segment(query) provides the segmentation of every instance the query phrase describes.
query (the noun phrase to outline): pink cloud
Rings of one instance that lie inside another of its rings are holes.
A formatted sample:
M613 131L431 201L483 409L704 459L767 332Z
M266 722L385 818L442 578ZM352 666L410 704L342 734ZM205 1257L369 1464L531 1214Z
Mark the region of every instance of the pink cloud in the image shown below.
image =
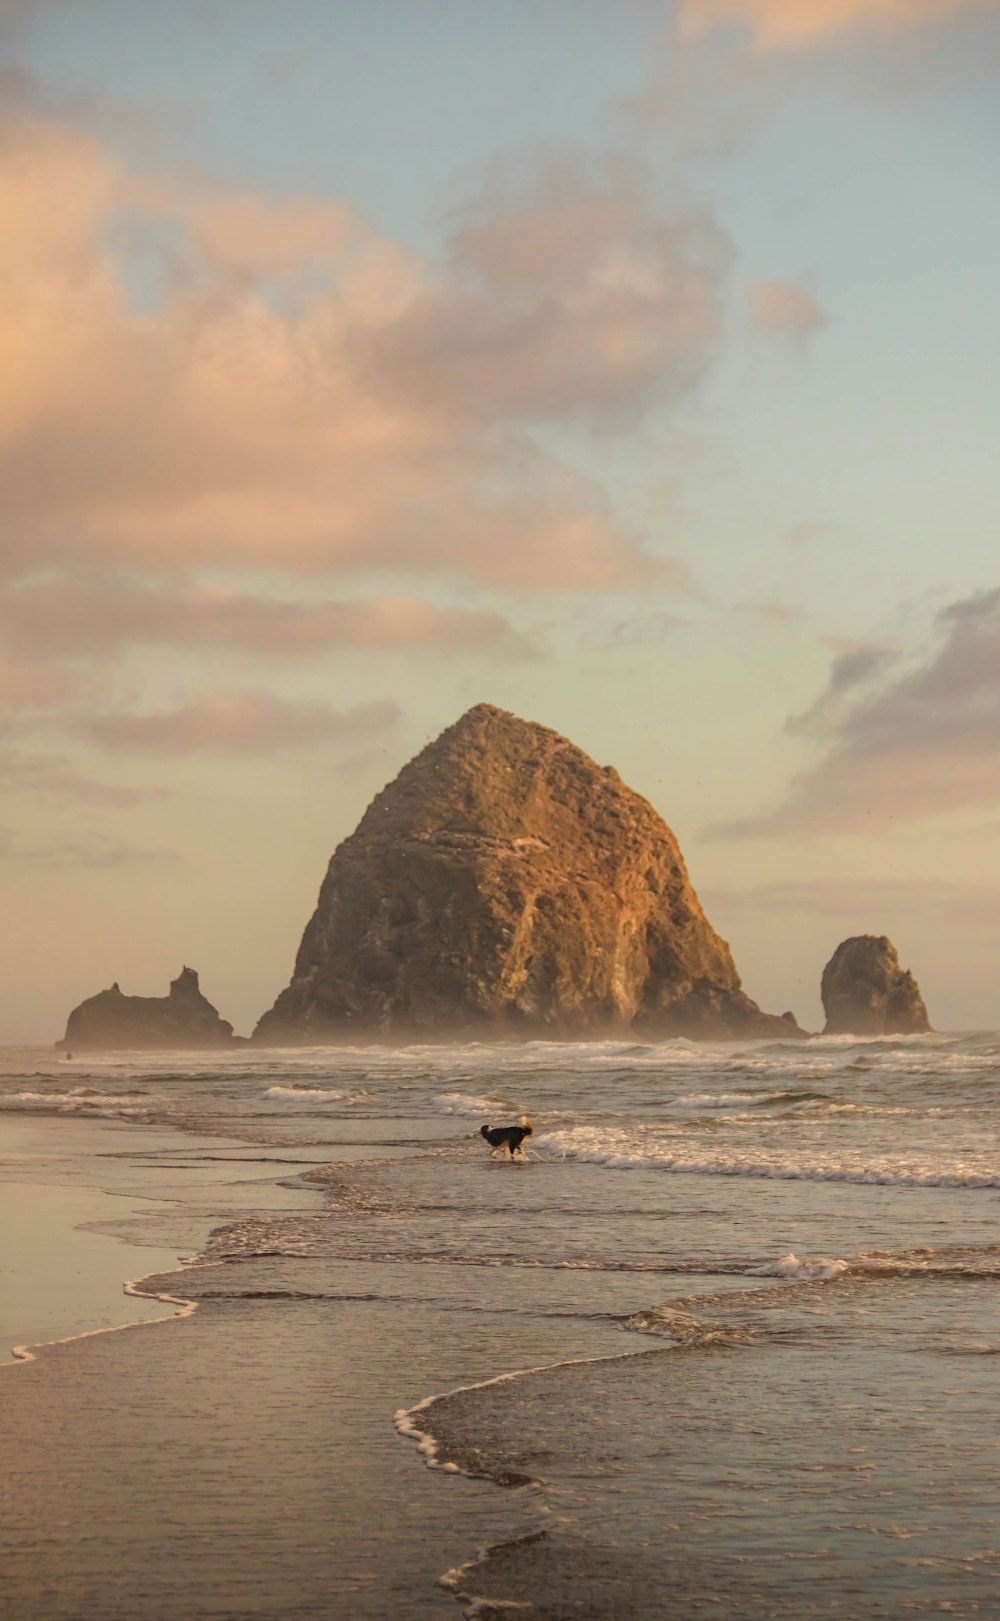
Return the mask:
M362 260L371 245L371 234L360 215L349 204L306 196L272 201L253 191L240 191L204 181L139 176L130 180L125 197L137 214L132 227L140 233L144 219L155 228L165 218L173 218L184 227L185 238L175 262L177 268L196 275L200 266L226 270L251 278L259 275L285 277L311 273L318 269L348 272L356 254ZM399 267L405 270L406 257L400 252Z
M474 418L517 422L634 412L659 393L683 391L700 375L720 326L717 278L728 257L728 244L707 218L693 211L665 219L657 215L637 177L624 167L553 165L526 189L509 180L490 190L450 239L452 277L414 300L397 321L377 335L373 349L377 372L399 395Z
M797 284L779 280L754 282L747 288L747 304L753 323L762 330L784 336L801 345L828 324L829 317L812 293Z
M452 238L448 263L438 268L378 234L348 207L305 198L275 202L255 194L127 172L96 139L64 124L13 117L0 124L0 221L5 243L5 310L0 326L0 451L6 465L0 516L12 537L7 569L83 558L156 571L209 564L334 572L379 567L454 573L521 587L598 587L643 579L655 566L637 537L616 521L599 486L529 439L535 422L628 414L693 385L717 337L722 240L706 221L683 212L664 215L634 178L572 165L515 197L490 195ZM161 304L151 312L134 310L111 241L127 246L138 237L162 259Z
M903 30L929 24L946 23L968 13L996 9L998 0L680 0L678 19L682 36L693 39L727 23L744 23L763 47L798 47L840 35L865 32L891 36Z
M62 760L48 756L29 756L7 753L0 756L0 772L9 790L48 795L76 804L118 807L158 801L172 797L172 790L163 787L137 786L100 781L80 773Z
M67 696L73 688L72 675L59 667L29 657L19 658L0 650L0 705L12 709L24 709L44 706Z
M73 838L52 840L43 844L19 841L6 829L0 829L0 860L47 869L82 869L102 870L124 866L145 865L175 866L182 860L177 852L164 848L154 849L138 847L100 832L88 832Z
M76 718L68 728L114 752L167 755L212 751L251 755L296 749L323 743L363 740L388 730L398 718L395 704L376 701L342 712L319 700L291 700L261 692L212 693L181 707L138 713L114 713Z
M527 655L531 647L498 612L443 607L401 595L354 601L284 601L227 587L177 583L127 575L76 571L55 573L17 582L0 591L0 630L11 647L45 657L104 656L126 646L157 643L189 648L215 647L277 655L299 656L345 649L424 650L446 655L498 651L508 658ZM3 670L0 666L0 695L3 691Z
M757 602L744 602L737 604L735 611L742 615L780 623L792 623L802 618L801 611L777 599L765 599Z
M800 520L792 525L785 531L784 538L788 545L794 547L808 546L826 539L833 533L834 525L827 521L811 520Z

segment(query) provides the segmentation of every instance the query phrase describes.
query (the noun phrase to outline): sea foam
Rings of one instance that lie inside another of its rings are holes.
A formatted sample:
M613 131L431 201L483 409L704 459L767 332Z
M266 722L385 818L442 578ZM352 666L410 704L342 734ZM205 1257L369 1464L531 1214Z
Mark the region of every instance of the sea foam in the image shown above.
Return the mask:
M352 1094L343 1090L318 1088L290 1085L275 1085L265 1089L263 1096L280 1101L289 1101L311 1103L342 1101L348 1100Z
M534 1134L532 1148L542 1156L593 1163L611 1169L767 1179L855 1183L907 1187L1000 1187L1000 1170L984 1156L982 1161L939 1153L936 1158L926 1160L887 1151L869 1151L858 1148L836 1151L790 1144L788 1148L766 1148L757 1142L721 1144L693 1139L677 1126L671 1136L637 1128L605 1126L569 1128Z
M804 1101L814 1101L814 1095L781 1091L762 1092L730 1092L682 1094L666 1105L667 1112L698 1113L703 1111L757 1108L786 1103L796 1103Z
M29 1091L0 1095L0 1110L55 1111L61 1113L91 1113L102 1115L112 1112L116 1115L133 1112L135 1107L135 1093L125 1094L104 1094L85 1088L80 1088L67 1092L39 1092Z
M491 1115L498 1116L502 1113L514 1114L516 1110L514 1105L504 1099L496 1097L485 1098L454 1092L436 1094L432 1099L433 1105L447 1113L479 1117L487 1120Z
M799 1258L792 1252L782 1258L762 1263L747 1270L746 1276L790 1278L800 1282L821 1281L841 1276L850 1270L848 1263L841 1258L813 1257Z

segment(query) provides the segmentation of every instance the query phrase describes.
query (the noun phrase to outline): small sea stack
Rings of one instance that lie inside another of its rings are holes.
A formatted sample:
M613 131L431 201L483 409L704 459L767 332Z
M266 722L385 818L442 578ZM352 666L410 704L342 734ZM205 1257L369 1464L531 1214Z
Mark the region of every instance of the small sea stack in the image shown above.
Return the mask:
M887 936L861 935L846 939L838 947L822 973L821 994L826 1020L824 1034L888 1035L925 1033L931 1029L926 1007L918 985L911 972L901 968L895 948Z
M84 1001L70 1013L64 1039L55 1045L62 1050L182 1049L193 1050L231 1045L238 1041L229 1022L223 1020L201 991L197 971L185 966L170 986L168 997L158 998L124 995L117 983Z
M801 1037L795 1019L765 1014L744 992L728 946L711 927L694 892L675 836L648 802L560 734L483 703L470 710L423 750L372 803L357 829L334 853L299 950L291 983L259 1022L253 1040L268 1045L366 1040L583 1038L629 1031L649 1037Z

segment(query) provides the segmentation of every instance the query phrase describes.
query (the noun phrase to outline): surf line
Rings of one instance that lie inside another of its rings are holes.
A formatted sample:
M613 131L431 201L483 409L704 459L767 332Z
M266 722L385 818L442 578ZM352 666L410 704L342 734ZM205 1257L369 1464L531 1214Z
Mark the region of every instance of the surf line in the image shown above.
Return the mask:
M0 1365L13 1367L38 1360L41 1353L52 1346L67 1345L91 1338L133 1329L156 1326L192 1316L198 1309L199 1301L156 1291L143 1290L140 1286L152 1273L133 1280L125 1280L122 1293L137 1298L155 1300L179 1308L162 1317L139 1319L135 1321L116 1324L30 1345L15 1346L11 1348L12 1362ZM182 1259L179 1267L174 1270L177 1276L194 1266L206 1264L199 1253ZM206 1263L213 1266L222 1266L224 1261Z
M428 1468L469 1478L495 1480L490 1472L464 1469L453 1462L440 1460L438 1443L431 1433L417 1422L415 1415L425 1412L438 1403L456 1395L488 1388L518 1379L572 1367L582 1367L610 1362L619 1362L658 1355L674 1348L682 1348L683 1342L678 1340L664 1344L653 1351L616 1352L604 1355L571 1359L513 1370L479 1381L427 1396L410 1408L399 1408L393 1417L394 1427L401 1436L415 1441L422 1460ZM525 1479L524 1486L540 1487L543 1482Z
M499 1487L505 1483L487 1470L464 1469L453 1462L440 1459L437 1439L416 1421L416 1416L451 1396L492 1387L522 1378L566 1368L651 1358L682 1347L682 1341L661 1344L653 1351L620 1352L597 1356L571 1359L514 1370L426 1397L409 1409L401 1408L394 1415L394 1426L400 1435L415 1442L422 1461L427 1468L470 1479L484 1479ZM473 1618L484 1612L526 1610L533 1606L524 1602L486 1597L476 1593L467 1584L478 1569L486 1564L496 1547L484 1547L462 1564L446 1571L438 1580L438 1584L467 1606L463 1614ZM544 1503L538 1509L538 1524L511 1542L496 1546L515 1546L533 1542L546 1535L544 1516L551 1512ZM539 1495L544 1489L544 1482L528 1477L507 1488Z
M548 1534L543 1527L501 1543L483 1547L468 1561L447 1571L439 1579L438 1583L466 1606L463 1613L468 1619L500 1611L532 1610L535 1606L529 1601L520 1601L477 1595L465 1584L479 1568L487 1565L491 1557L501 1550L520 1548L541 1540Z

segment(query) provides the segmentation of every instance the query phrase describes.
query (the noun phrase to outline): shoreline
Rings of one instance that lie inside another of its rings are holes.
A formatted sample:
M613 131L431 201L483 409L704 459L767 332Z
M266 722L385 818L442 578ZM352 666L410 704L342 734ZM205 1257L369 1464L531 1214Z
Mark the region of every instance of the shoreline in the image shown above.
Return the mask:
M156 1248L131 1240L130 1248L143 1252L143 1275L120 1280L109 1309L120 1315L129 1302L144 1304L153 1315L105 1323L19 1347L10 1365L25 1370L6 1389L0 1424L5 1453L18 1462L8 1534L0 1538L12 1621L38 1621L62 1611L64 1583L77 1595L71 1614L130 1621L140 1604L147 1621L170 1621L217 1613L202 1607L203 1594L222 1586L227 1614L244 1613L240 1596L247 1581L271 1594L264 1613L353 1618L408 1613L443 1617L456 1614L455 1572L478 1561L469 1552L526 1534L524 1502L513 1501L491 1480L463 1476L463 1504L446 1491L426 1497L427 1476L392 1422L398 1401L457 1384L465 1359L435 1307L421 1309L426 1343L436 1340L431 1372L419 1373L397 1331L397 1303L362 1294L338 1300L281 1299L277 1310L263 1299L217 1296L211 1275L233 1276L225 1261L169 1251L169 1270L155 1271ZM102 1150L129 1161L128 1145L173 1159L219 1148L219 1139L169 1128L53 1116L37 1122L42 1139L57 1133L64 1152L84 1154L70 1180L94 1179ZM126 1208L126 1225L145 1220L135 1195L89 1188L99 1218L78 1231L85 1242L115 1243L99 1229L112 1204ZM330 1485L330 1447L341 1452L352 1489L329 1520L322 1506ZM11 1191L22 1196L36 1174L44 1196L54 1157L41 1152L17 1165ZM163 1501L183 1504L184 1548L193 1536L201 1552L177 1552L159 1511ZM330 1205L327 1190L316 1182L301 1185L310 1211ZM235 1458L231 1491L219 1493L218 1460ZM227 1217L222 1203L199 1218L204 1235ZM272 1550L275 1539L297 1548L290 1572ZM121 1329L157 1324L162 1334L122 1340ZM12 1171L0 1134L0 1178ZM336 1322L331 1339L307 1325ZM185 1272L192 1277L191 1295L179 1294ZM391 1543L384 1540L384 1514L394 1525ZM103 1528L98 1538L88 1531L96 1513ZM287 1148L276 1171L288 1177ZM318 1424L324 1440L318 1451L312 1439ZM326 1544L340 1540L339 1558Z
M186 1253L145 1242L133 1234L102 1230L112 1225L160 1224L173 1201L99 1184L108 1179L107 1161L126 1162L151 1153L171 1159L218 1151L223 1144L252 1153L257 1145L209 1136L192 1129L95 1117L69 1116L56 1109L26 1115L0 1112L0 1213L6 1197L17 1204L21 1218L12 1229L22 1235L38 1235L38 1225L25 1217L24 1205L63 1205L59 1227L43 1223L44 1244L63 1256L68 1243L80 1268L76 1310L81 1314L69 1332L13 1343L0 1367L34 1367L59 1390L73 1379L73 1368L62 1361L66 1354L88 1356L90 1342L140 1327L178 1325L197 1316L205 1301L163 1289L164 1282L226 1266L199 1253L223 1211L201 1217L201 1241ZM383 1411L392 1450L407 1439L417 1442L417 1469L407 1481L411 1463L404 1462L405 1491L415 1515L423 1517L420 1465L459 1478L485 1497L478 1517L460 1511L458 1540L465 1557L443 1559L419 1602L430 1613L453 1614L457 1603L478 1613L480 1599L466 1585L468 1577L499 1546L530 1541L540 1534L547 1508L538 1504L544 1482L526 1482L510 1496L503 1481L435 1459L436 1443L412 1419L445 1396L509 1381L551 1366L547 1363L492 1375L469 1386L459 1381L394 1412L390 1402ZM326 1188L307 1174L318 1167L311 1158L300 1161L300 1185L311 1206L329 1207ZM124 1278L122 1246L144 1262L143 1272ZM474 1553L474 1518L481 1517L491 1533ZM126 1353L126 1368L145 1356L145 1347ZM49 1296L55 1286L49 1274L41 1287ZM89 1327L95 1312L107 1319ZM352 1320L353 1337L364 1340ZM341 1158L334 1150L330 1164Z
M197 1301L160 1292L146 1293L137 1286L146 1279L125 1280L122 1286L122 1294L124 1298L175 1306L179 1308L165 1316L139 1317L123 1322L88 1330L78 1331L64 1337L11 1346L9 1366L37 1361L43 1352L54 1346L66 1346L80 1341L144 1326L152 1326L193 1315L199 1306ZM184 1268L182 1263L176 1270L183 1272Z
M118 1263L114 1279L101 1278L109 1321L13 1346L9 1366L26 1366L58 1409L83 1373L87 1391L113 1383L116 1400L151 1361L159 1364L158 1382L183 1388L187 1381L174 1362L178 1331L200 1336L194 1317L213 1318L220 1307L211 1287L202 1299L196 1286L227 1263L200 1256L210 1230L225 1216L218 1177L231 1174L239 1159L219 1164L220 1151L240 1153L260 1165L260 1145L208 1135L191 1128L46 1113L0 1116L0 1197L73 1193L84 1202L83 1218L61 1233L79 1239L92 1258L98 1245ZM505 1479L438 1458L438 1443L419 1423L420 1416L442 1400L563 1368L650 1355L648 1345L629 1348L627 1338L619 1349L566 1358L553 1341L546 1358L468 1381L464 1352L457 1366L444 1365L445 1379L429 1376L419 1397L401 1408L393 1401L413 1378L406 1354L384 1358L381 1376L363 1360L369 1418L362 1441L381 1496L382 1483L398 1475L410 1529L410 1561L416 1529L433 1533L423 1554L422 1593L412 1585L415 1575L401 1574L407 1600L432 1614L492 1612L496 1605L475 1590L476 1574L502 1549L526 1546L544 1534L550 1509L544 1479ZM135 1164L196 1162L201 1155L211 1156L213 1211L196 1217L200 1231L184 1245L167 1250L140 1240L134 1228L154 1231L170 1218L171 1200L129 1188L100 1186ZM379 1305L345 1303L341 1334L364 1359L366 1315ZM307 1175L319 1168L310 1154L297 1162L308 1207L330 1208L329 1190ZM121 1330L152 1324L175 1336L170 1346L149 1337L99 1351L94 1340L117 1341ZM453 1503L446 1491L426 1498L426 1470L463 1481L461 1506ZM121 1276L127 1260L114 1246L125 1243L130 1266L141 1256L144 1270L131 1278ZM325 1144L321 1165L336 1164L344 1151ZM274 1172L287 1177L289 1148L284 1148ZM161 1612L166 1621L178 1621L180 1610L171 1605ZM89 1290L97 1283L93 1266L82 1274ZM351 1158L370 1155L368 1145L347 1151ZM147 1406L142 1398L128 1402L138 1416ZM185 1272L192 1278L192 1294L181 1294ZM354 1607L320 1613L354 1616ZM12 1148L31 1149L12 1164ZM15 1406L19 1393L12 1384L7 1395ZM219 1369L231 1359L219 1356Z
M996 1073L990 1048L955 1061L966 1087L945 1115L940 1095L957 1090L946 1063L913 1060L907 1045L886 1074L843 1063L788 1078L769 1055L744 1068L598 1069L583 1052L566 1072L442 1059L398 1076L335 1065L239 1075L128 1075L107 1099L177 1126L59 1117L24 1124L48 1145L89 1140L88 1156L63 1161L64 1183L97 1183L120 1218L82 1224L81 1242L125 1238L143 1257L118 1255L117 1307L145 1300L160 1336L89 1332L49 1342L3 1393L0 1444L10 1458L0 1553L14 1620L199 1621L259 1612L280 1621L379 1621L532 1607L542 1621L587 1598L586 1615L687 1616L707 1593L750 1621L817 1614L801 1583L822 1567L824 1591L850 1595L855 1577L891 1621L924 1593L949 1595L942 1525L970 1565L961 1596L978 1597L996 1500L985 1468L990 1405L976 1358L997 1342L993 1202L980 1188L902 1187L664 1174L648 1143L686 1144L688 1157L755 1159L777 1138L786 1163L889 1153L968 1175L969 1110L991 1132L980 1073ZM484 1156L470 1122L499 1098L572 1130L576 1156L543 1155L513 1175ZM582 1154L594 1135L630 1146L627 1177ZM913 1574L895 1557L898 1526L915 1540ZM158 1275L153 1239L171 1256ZM981 1483L970 1499L967 1460Z
M0 1366L32 1361L45 1346L165 1319L153 1300L131 1286L156 1270L180 1269L184 1257L176 1247L105 1232L102 1226L126 1219L139 1224L164 1211L164 1202L148 1196L113 1191L100 1185L98 1154L119 1146L112 1122L97 1119L33 1118L0 1113L0 1222L6 1234L0 1326Z
M198 1304L183 1297L140 1288L148 1278L182 1273L200 1250L220 1212L198 1216L192 1208L182 1213L183 1242L158 1242L158 1228L177 1224L176 1169L170 1194L137 1189L136 1179L159 1159L184 1157L193 1161L224 1143L243 1148L233 1140L173 1127L50 1112L17 1113L0 1111L0 1222L7 1239L2 1275L4 1285L0 1307L0 1367L34 1362L47 1347L192 1314ZM302 1182L302 1198L313 1205L318 1191ZM178 1308L164 1314L162 1304Z

